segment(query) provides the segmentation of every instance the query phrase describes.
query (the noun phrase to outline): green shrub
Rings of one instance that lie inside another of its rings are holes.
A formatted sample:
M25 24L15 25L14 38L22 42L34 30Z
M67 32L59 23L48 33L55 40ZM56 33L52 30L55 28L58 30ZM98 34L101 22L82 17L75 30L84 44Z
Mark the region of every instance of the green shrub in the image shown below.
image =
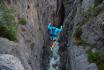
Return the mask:
M0 16L0 36L3 37L4 37L12 41L16 41L16 37L17 25L15 21L15 17L12 10L7 8L6 6L2 5L0 5L0 12L2 12L2 14Z
M0 0L0 4L3 3L3 0Z
M27 23L26 19L22 18L21 17L18 21L18 24L25 25Z
M88 53L88 58L90 63L96 63L98 67L99 70L104 70L104 53L102 52L98 52L94 53L90 50Z
M90 63L96 63L97 61L97 54L92 52L93 51L89 51L88 54L88 58Z
M74 35L76 44L79 45L82 43L82 39L81 38L82 30L80 26L79 28L77 28Z
M99 7L95 7L93 8L92 9L92 16L96 16L101 12L101 8Z
M104 1L102 0L95 0L95 4L94 2L95 7L102 3Z
M104 63L101 63L99 66L99 70L104 70Z
M0 2L0 12L3 14L0 14L0 36L3 37L4 37L12 41L16 41L17 40L16 37L17 28L18 24L26 25L25 24L27 23L25 19L24 18L20 18L17 25L17 23L16 23L14 14L13 15L14 11L13 13L13 9L10 8L5 6L6 5L2 2L4 1Z
M16 25L14 24L0 24L0 36L3 37L7 38L12 41L16 41Z

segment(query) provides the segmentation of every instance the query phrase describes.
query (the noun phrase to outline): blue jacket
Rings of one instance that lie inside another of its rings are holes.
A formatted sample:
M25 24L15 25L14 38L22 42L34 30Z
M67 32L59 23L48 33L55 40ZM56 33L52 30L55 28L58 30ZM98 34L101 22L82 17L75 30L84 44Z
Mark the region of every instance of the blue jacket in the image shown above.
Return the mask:
M60 29L55 27L50 24L52 23L49 23L48 26L49 34L53 36L58 36L58 35L62 30L62 25Z

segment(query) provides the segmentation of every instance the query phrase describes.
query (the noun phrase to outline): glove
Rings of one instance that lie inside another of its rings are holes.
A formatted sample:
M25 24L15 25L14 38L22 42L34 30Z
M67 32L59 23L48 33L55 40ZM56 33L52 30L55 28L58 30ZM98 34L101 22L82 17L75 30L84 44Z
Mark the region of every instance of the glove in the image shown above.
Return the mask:
M62 30L63 26L61 26L61 28Z

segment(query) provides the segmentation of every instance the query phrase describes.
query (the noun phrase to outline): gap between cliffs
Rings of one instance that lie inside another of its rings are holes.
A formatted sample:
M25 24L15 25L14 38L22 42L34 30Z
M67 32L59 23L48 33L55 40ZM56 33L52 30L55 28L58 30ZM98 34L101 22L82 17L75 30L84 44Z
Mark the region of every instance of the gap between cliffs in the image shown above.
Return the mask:
M60 44L59 40L57 43L56 41L56 46L52 49L51 50L50 44L53 43L53 42L49 40L46 47L45 45L43 48L42 58L42 62L41 67L42 65L42 70L66 70L66 64L65 66L66 62L67 56L66 58L67 54L67 50L65 45ZM65 13L65 9L63 3L62 3L59 8L56 9L58 9L56 13L56 16L58 16L58 21L57 19L58 25L59 26L64 25L63 22L64 24Z

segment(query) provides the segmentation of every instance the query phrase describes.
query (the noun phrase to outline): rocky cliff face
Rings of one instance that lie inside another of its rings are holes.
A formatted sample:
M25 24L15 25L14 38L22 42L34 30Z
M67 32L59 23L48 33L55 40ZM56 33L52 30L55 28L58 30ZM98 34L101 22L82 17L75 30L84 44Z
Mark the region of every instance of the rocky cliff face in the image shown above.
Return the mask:
M100 61L99 56L97 56L101 54L104 52L102 52L104 44L103 37L103 10L104 12L103 8L104 4L103 3L104 1L103 0L97 1L99 0L67 0L63 2L65 3L64 4L66 12L66 16L67 16L64 22L64 30L62 35L61 44L65 44L64 45L67 43L66 47L67 45L68 49L67 47L68 51L67 52L68 57L67 61L66 61L62 62L65 64L65 62L67 63L66 65L68 70L98 70L96 69L101 70L103 70L103 67L100 67L100 65L103 65L102 61ZM97 67L96 68L96 64L89 64L89 60L92 63L97 63ZM98 55L96 55L95 56L95 57L93 57L94 55L91 52L95 53L94 54L98 53ZM91 59L94 58L95 58L95 60ZM99 58L97 59L96 56L97 57ZM63 56L65 57L64 54ZM102 55L101 57L103 57ZM102 59L103 61L103 58Z
M103 24L104 17L103 19L104 13L104 8L103 10L104 4L104 0L63 0L65 1L59 0L5 0L4 3L7 7L11 7L15 11L14 13L16 18L14 19L17 21L21 18L25 18L27 21L25 25L19 25L17 29L17 41L15 42L9 40L5 38L0 37L0 70L4 69L11 70L46 70L49 65L50 50L48 46L49 44L47 26L47 24L49 21L48 15L49 16L53 13L55 13L58 17L59 15L59 21L63 27L63 31L60 37L60 48L59 52L61 59L60 57L61 64L59 65L60 69L61 70L95 70L100 69L98 70L103 70L104 68L103 69L104 63L103 65L104 58L100 58L104 56L103 53L102 55L104 48L104 22ZM95 54L97 53L98 55ZM99 58L95 58L96 57L97 57ZM95 59L93 60L94 57ZM1 17L1 13L0 14Z
M19 25L18 28L17 36L18 42L16 42L16 43L3 38L0 38L0 54L10 54L20 59L22 66L23 64L24 70L42 70L41 69L41 54L43 50L42 51L43 46L44 46L48 45L45 43L48 41L47 26L48 20L49 22L48 16L53 12L56 10L56 6L55 1L47 0L49 1L44 0L40 1L42 0L6 0L4 1L6 6L11 7L12 7L15 12L15 16L17 20L20 18L25 18L27 20L27 24L25 25ZM17 69L9 67L12 70L23 70L21 67L21 69ZM6 63L2 64L5 66ZM7 58L9 59L8 55Z

